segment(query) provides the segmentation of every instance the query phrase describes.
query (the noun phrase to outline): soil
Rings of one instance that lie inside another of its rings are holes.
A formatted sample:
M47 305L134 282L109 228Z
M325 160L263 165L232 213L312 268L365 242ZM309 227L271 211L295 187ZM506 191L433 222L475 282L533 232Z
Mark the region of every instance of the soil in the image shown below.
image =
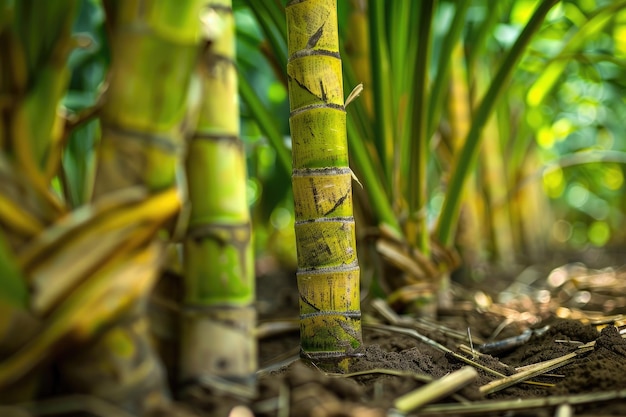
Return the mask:
M436 324L445 326L444 330L416 324L418 332L456 352L459 344L469 345L468 339L459 340L451 336L454 329L464 333L469 328L476 341L484 341L497 334L496 339L519 335L532 335L517 346L501 347L474 359L479 363L504 375L514 374L516 368L556 358L578 350L581 345L591 342L593 346L566 365L531 379L540 385L520 383L490 394L481 394L480 387L498 378L479 369L477 379L453 395L438 399L437 404L489 402L495 406L500 401L523 399L549 399L563 396L562 402L571 402L573 406L562 406L561 415L626 415L626 340L620 336L620 328L624 328L623 316L614 315L625 311L613 308L617 303L609 303L613 316L601 324L591 324L589 317L603 317L602 312L584 314L584 310L574 308L570 301L576 298L566 282L550 289L551 299L546 303L545 291L549 273L545 279L534 282L532 291L518 295L504 307L487 309L465 308L441 312ZM296 329L260 341L260 365L263 370L259 380L259 398L249 406L256 416L295 416L306 417L381 416L390 415L397 398L426 384L415 375L438 379L465 366L458 358L404 334L367 325L368 321L384 321L366 309L363 330L364 343L363 356L352 361L347 376L339 377L325 372L298 357L298 334ZM489 412L481 411L472 414L469 409L446 414L428 411L428 406L412 415L554 416L556 404L544 404L539 407L521 410L505 408ZM286 319L297 318L296 301L292 296L284 296L284 304L260 303L261 316ZM276 294L274 285L280 285L282 294L297 294L291 280L282 282L273 277L271 283L260 281L259 294ZM544 300L529 307L528 298L543 290ZM585 287L585 291L604 292L604 299L612 297L606 288L596 290ZM591 395L591 401L576 405L581 395ZM616 399L604 400L606 393L615 394ZM586 270L587 276L607 273ZM584 287L578 274L577 291ZM403 371L398 375L390 375L388 370ZM565 315L563 309L569 312L570 318L558 318ZM569 289L568 298L563 295L564 288ZM623 294L611 298L619 302Z
M258 392L254 399L241 406L241 399L224 396L224 392L211 393L196 385L174 405L169 404L153 409L151 417L227 416L232 417L394 417L402 414L395 410L398 398L466 367L467 363L461 358L470 358L479 364L476 378L457 392L443 394L406 415L419 416L590 416L626 415L626 268L591 269L581 264L567 264L557 268L526 268L509 275L486 273L487 278L477 283L457 283L452 286L454 302L451 308L439 311L436 319L427 320L405 315L392 328L367 297L362 304L363 341L362 356L352 360L346 373L338 375L325 372L299 357L298 296L294 271L287 272L272 268L264 269L257 265L257 309L259 313L259 355ZM492 381L523 372L519 368L568 355L572 356L565 365L541 372L524 382L491 391L486 389ZM0 406L0 416L31 416L20 411L10 415ZM69 397L62 405L71 406L80 397ZM111 416L121 414L101 411L90 415ZM60 405L54 401L45 405L50 409ZM74 415L53 412L44 415ZM497 377L484 369L498 372Z

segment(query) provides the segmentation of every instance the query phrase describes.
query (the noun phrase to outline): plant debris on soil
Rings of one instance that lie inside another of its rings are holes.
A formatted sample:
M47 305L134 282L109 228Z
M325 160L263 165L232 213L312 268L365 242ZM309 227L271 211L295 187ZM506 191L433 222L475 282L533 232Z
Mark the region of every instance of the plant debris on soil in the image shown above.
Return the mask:
M261 365L258 399L249 406L256 416L307 416L316 417L414 415L552 416L583 415L626 415L626 325L621 288L612 281L609 285L617 288L615 295L607 285L608 277L621 274L614 270L594 271L578 266L567 265L519 291L505 303L492 303L487 307L458 303L462 308L447 310L435 321L402 317L401 326L410 332L397 332L397 326L388 326L381 315L365 310L363 331L364 343L363 356L353 360L346 375L330 374L299 358L297 327L260 340ZM413 411L399 413L393 409L398 398L467 366L465 358L478 365L477 376L472 382L455 392ZM545 370L538 369L531 378L513 382L505 378L530 372L529 366L554 360L559 363ZM590 292L586 297L588 307L600 293L605 305L593 305L597 311L581 309L577 291ZM410 336L415 331L420 337Z
M439 310L436 320L398 314L383 300L366 299L362 304L363 344L359 357L354 358L344 373L331 373L299 357L298 293L293 273L275 270L268 274L258 273L259 365L257 390L253 399L243 400L227 389L194 385L178 393L180 402L156 407L149 417L197 417L201 416L264 417L503 416L591 416L626 415L626 270L608 268L594 271L581 264L568 264L550 271L528 268L507 281L493 274L493 282L481 282L481 288L489 288L492 292L453 285L453 306ZM14 407L0 407L0 417L41 415L68 416L131 416L122 409L95 397L75 395Z

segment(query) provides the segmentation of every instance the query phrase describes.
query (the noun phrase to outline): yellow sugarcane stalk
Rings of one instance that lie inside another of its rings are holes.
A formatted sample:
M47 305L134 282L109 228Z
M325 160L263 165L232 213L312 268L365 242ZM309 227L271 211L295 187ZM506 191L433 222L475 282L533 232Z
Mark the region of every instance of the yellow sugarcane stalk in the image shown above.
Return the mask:
M300 298L301 355L317 361L340 359L359 354L361 343L359 268L356 249L351 186L352 177L348 162L348 156L341 62L339 55L336 0L309 0L305 1L290 1L286 7L288 38L288 83L291 113L290 120L293 148L293 184L295 207L295 226L298 262L297 278Z
M515 259L513 237L509 207L500 203L506 200L507 193L506 174L502 157L503 153L501 147L499 133L497 125L497 113L494 113L487 122L485 126L483 144L481 151L483 162L480 167L483 178L483 188L487 197L484 201L487 206L484 221L490 229L488 233L491 239L491 244L495 259L503 265L512 265ZM489 72L485 69L475 71L475 81L478 91L487 90Z
M110 75L101 113L102 134L94 190L95 199L109 192L140 184L152 191L163 190L175 183L184 149L185 121L187 109L188 86L199 51L201 0L173 1L105 0L104 6L110 26L111 60Z
M450 67L451 80L448 107L450 123L451 139L454 154L459 153L463 145L463 140L469 131L471 120L471 102L466 69L465 70L463 42L458 42L453 51L453 63ZM476 176L473 171L465 189L465 193L457 237L457 243L461 249L464 258L467 264L472 265L480 261L481 254L484 250L484 231L482 234L480 228L483 223L480 219L483 207L483 203L477 191Z
M254 286L255 282L251 236L252 231L246 192L246 163L243 145L239 137L239 111L235 41L235 27L231 0L209 0L203 15L207 44L197 69L202 89L202 97L199 107L196 129L192 137L186 162L191 210L187 234L184 245L185 288L180 363L180 377L187 385L191 382L210 388L218 387L236 396L250 397L255 394L254 384L257 361L256 337L253 333L256 319Z

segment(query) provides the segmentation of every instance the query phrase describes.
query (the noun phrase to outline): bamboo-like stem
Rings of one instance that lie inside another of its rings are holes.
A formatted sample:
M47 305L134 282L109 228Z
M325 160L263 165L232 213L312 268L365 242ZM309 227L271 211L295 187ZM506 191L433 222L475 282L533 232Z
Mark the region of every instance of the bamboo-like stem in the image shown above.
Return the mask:
M106 13L111 52L110 76L100 115L102 132L93 194L96 201L119 190L139 185L154 193L174 186L184 150L185 120L187 109L188 87L199 50L200 22L203 0L174 1L107 0L103 3ZM94 392L111 401L124 404L125 408L141 414L154 407L168 404L171 400L164 372L141 373L145 370L161 369L162 365L154 352L147 325L133 330L131 323L125 322L113 327L99 339L89 355L100 367L112 369L109 376L101 375L90 379L68 370L68 377L87 392ZM147 291L136 302L138 307L134 313L140 318L145 316ZM120 395L113 376L119 374L125 377L124 395ZM138 357L133 362L119 359L133 351ZM160 243L153 232L147 244L156 245ZM152 265L155 274L160 265L156 263Z
M102 134L94 190L94 198L116 190L141 183L153 191L164 189L175 183L175 178L184 149L183 139L185 131L183 123L186 114L188 85L198 55L199 19L202 0L191 0L181 3L173 0L162 2L154 0L149 2L107 0L104 4L110 28L111 64L109 83L101 113Z
M293 146L293 182L296 223L295 227L298 259L297 277L300 296L301 354L318 362L335 361L360 354L361 338L360 287L352 203L352 174L349 167L341 66L339 53L336 0L309 0L305 1L292 1L287 4L288 50L289 59L287 69L291 113L290 118Z
M256 339L253 334L256 317L254 303L254 275L250 216L246 193L246 163L243 145L239 137L239 108L237 80L234 19L231 0L209 0L205 13L211 16L206 47L198 68L202 94L197 125L189 147L187 167L191 212L184 246L185 288L180 364L181 377L184 381L212 385L212 381L220 381L220 390L230 386L222 381L229 381L233 385L231 393L249 396L254 394L254 375L257 366Z

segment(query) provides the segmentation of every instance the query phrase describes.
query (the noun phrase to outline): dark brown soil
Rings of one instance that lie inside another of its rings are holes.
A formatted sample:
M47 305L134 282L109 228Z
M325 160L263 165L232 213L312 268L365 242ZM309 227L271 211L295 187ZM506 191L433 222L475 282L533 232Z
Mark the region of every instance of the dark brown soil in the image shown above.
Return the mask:
M338 417L343 416L386 416L397 397L426 384L410 374L423 375L437 379L466 365L460 360L411 337L392 331L376 329L365 325L363 330L364 342L363 357L355 359L348 372L370 371L357 376L339 377L325 373L297 357L298 347L298 335L296 331L260 341L261 368L287 360L287 365L262 373L259 381L260 393L257 401L250 405L256 416ZM505 375L514 374L515 368L560 357L577 350L580 345L596 341L593 349L577 356L567 365L531 380L548 386L517 384L492 394L484 395L479 391L480 387L497 378L481 370L475 381L457 393L460 396L441 399L437 403L453 403L464 400L468 402L539 398L599 393L622 390L621 400L600 400L572 407L574 415L626 415L626 340L621 337L617 327L611 324L596 326L577 320L556 318L554 314L544 313L541 322L535 323L532 328L544 330L536 332L522 345L480 357L478 362ZM464 331L469 327L475 337L488 337L505 318L470 310L440 318L440 322L448 327ZM474 415L505 416L555 416L555 405L523 410L504 409L488 413L482 412ZM429 330L421 333L458 353L457 344L464 343L452 339L446 333ZM513 324L505 327L498 338L522 333L524 326ZM293 303L287 310L288 318L296 317ZM406 371L403 375L388 375L385 370ZM276 316L275 312L268 311L269 315ZM464 413L445 415L470 415Z
M626 389L626 340L620 337L616 327L608 325L600 334L592 327L573 320L553 320L550 329L541 336L533 338L521 346L497 359L511 367L506 369L491 355L477 361L504 374L511 374L513 368L556 358L575 350L578 344L555 341L567 340L585 343L596 339L595 350L576 358L575 362L552 372L558 376L534 378L539 382L546 382L555 385L548 388L520 384L484 397L477 389L495 378L480 370L476 381L458 393L470 401L487 400L544 397ZM298 359L289 365L261 377L260 381L262 402L272 397L278 401L281 395L291 395L283 401L290 401L290 416L337 416L354 415L356 405L363 405L378 410L379 414L371 415L384 415L398 397L425 384L410 376L393 376L374 372L364 375L346 378L331 376ZM364 335L366 341L363 357L355 360L349 372L391 370L409 371L418 374L439 378L464 366L460 361L410 337L391 332L383 332L365 328ZM614 401L577 407L576 413L626 415L626 403ZM297 336L283 337L278 345L274 339L261 344L262 356L283 354L286 340L290 340L293 347L297 348ZM507 412L489 414L513 416L538 415L536 410L513 413ZM257 411L257 415L272 416L279 415L275 409L264 412Z

